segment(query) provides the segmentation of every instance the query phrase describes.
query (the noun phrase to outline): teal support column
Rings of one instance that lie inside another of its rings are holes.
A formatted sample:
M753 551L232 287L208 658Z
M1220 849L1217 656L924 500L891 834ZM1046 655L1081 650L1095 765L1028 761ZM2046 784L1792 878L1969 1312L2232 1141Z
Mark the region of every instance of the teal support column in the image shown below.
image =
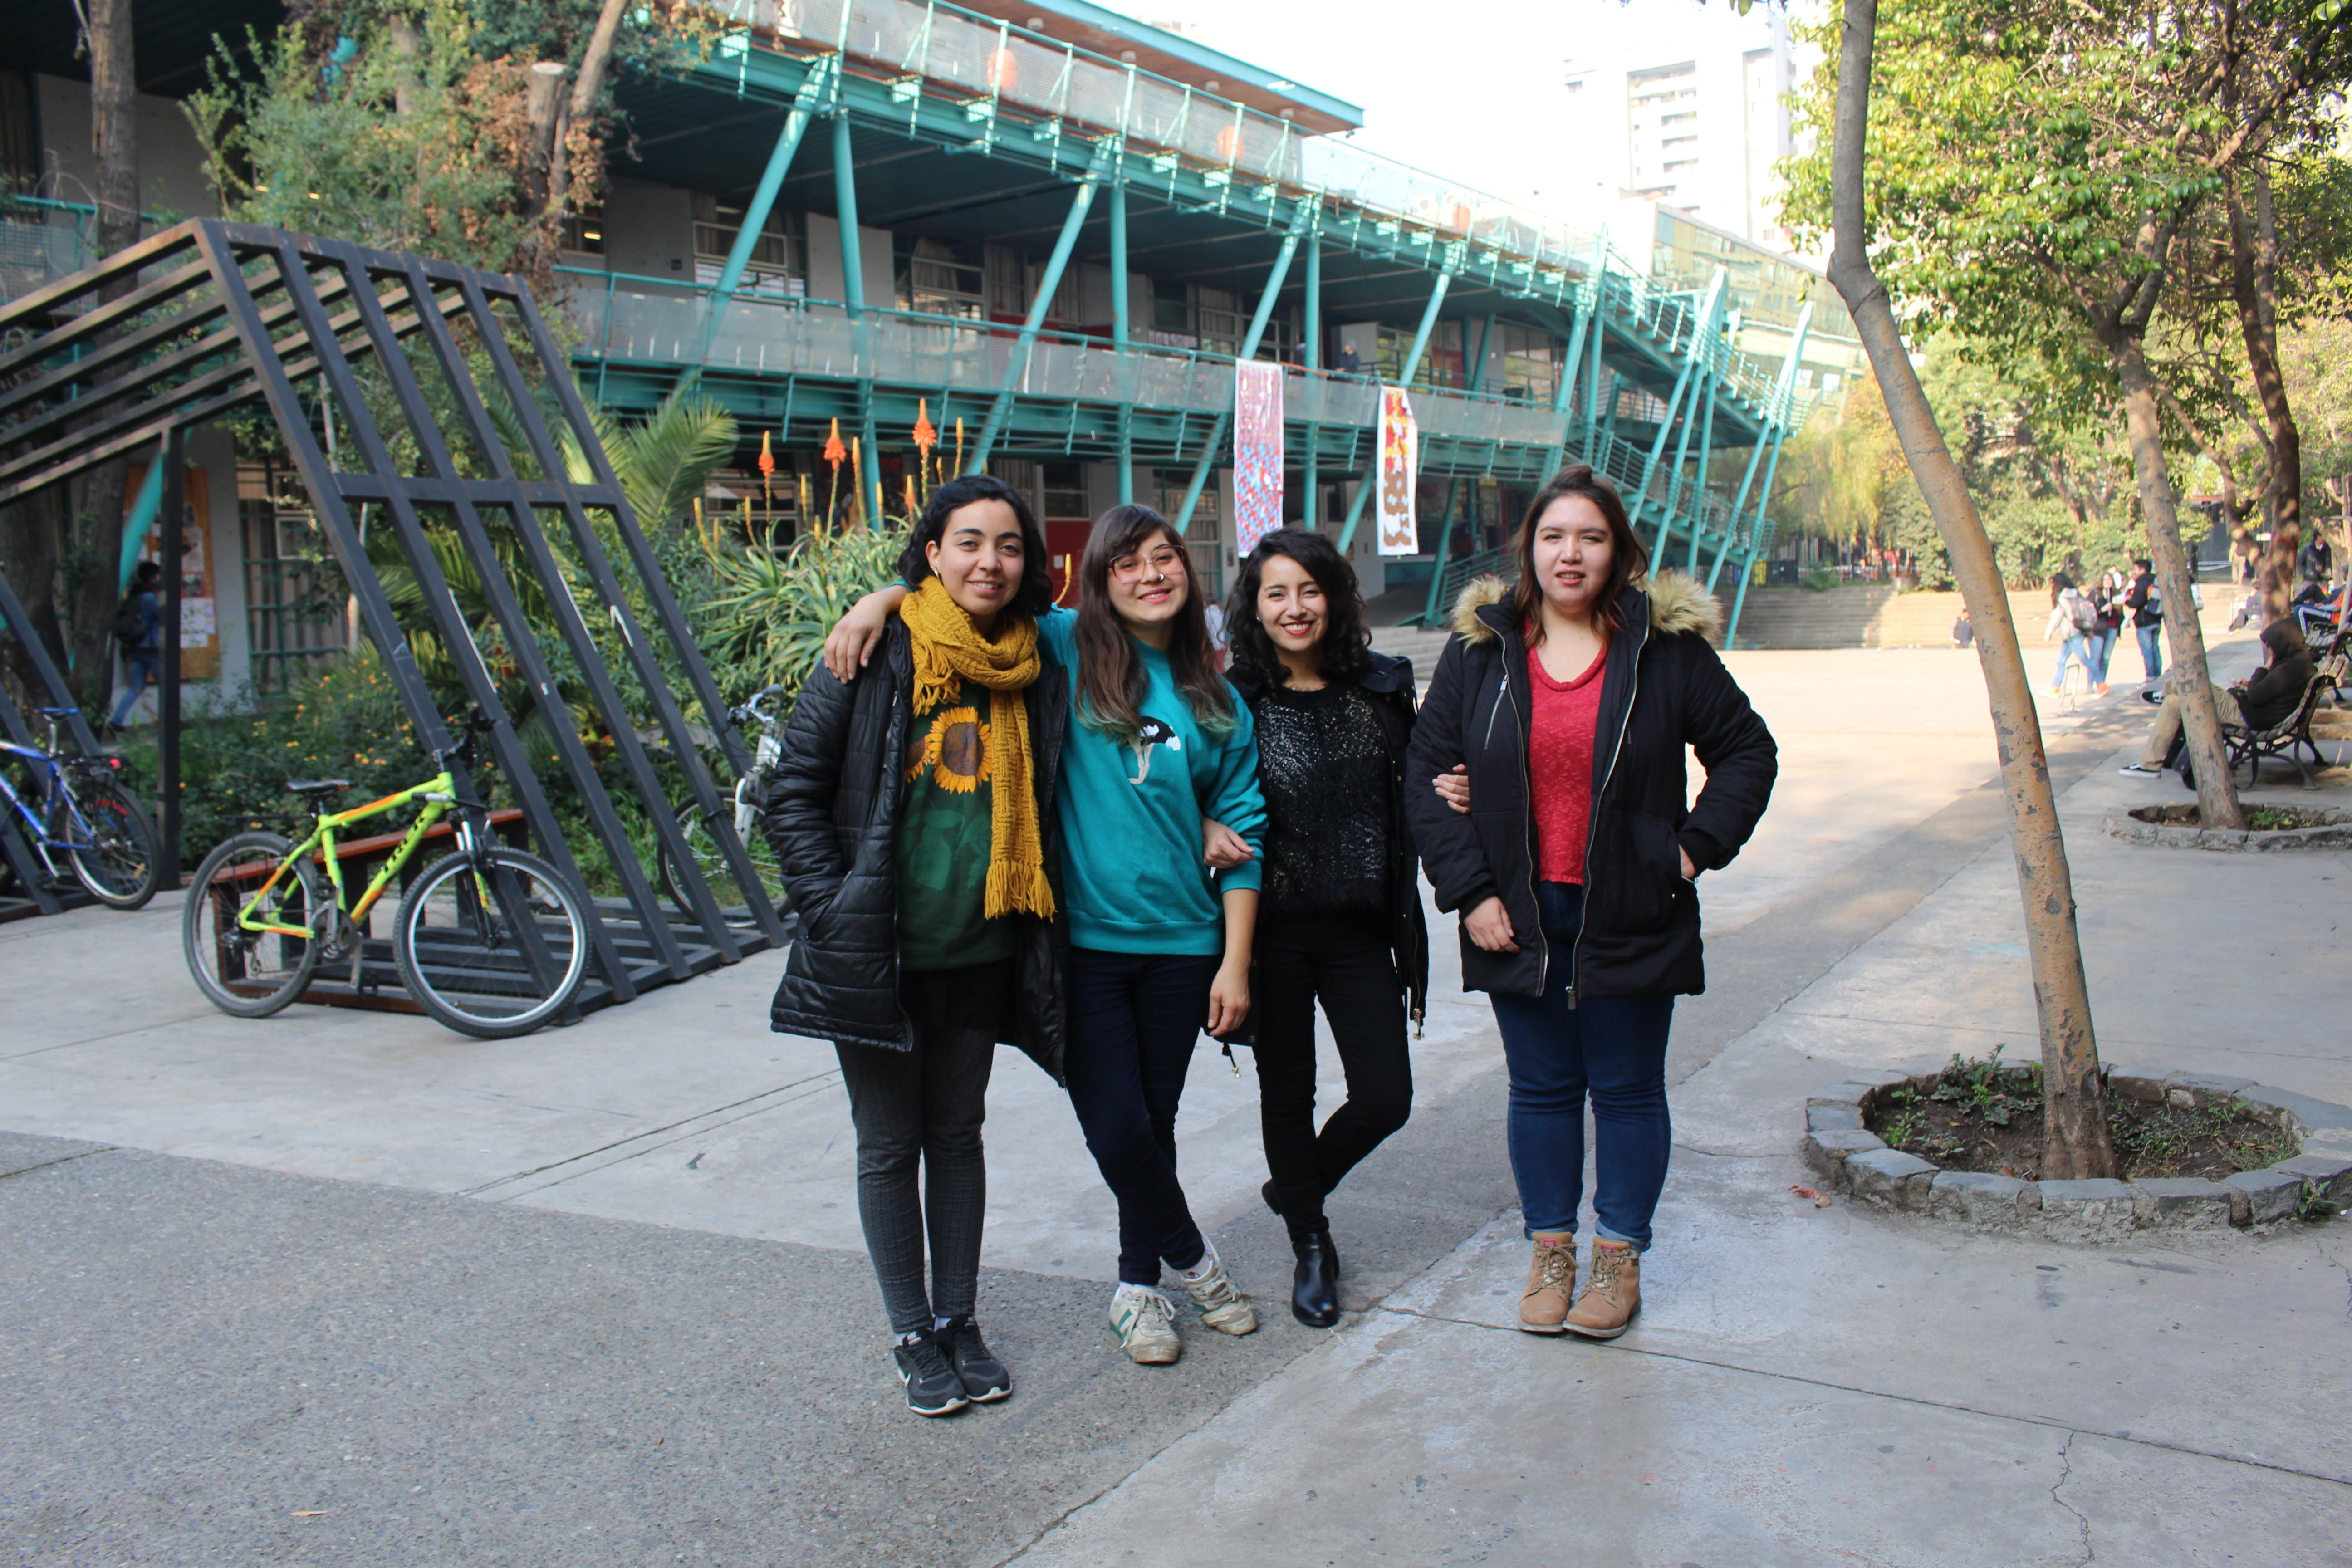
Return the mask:
M1643 507L1656 505L1648 492L1698 363L1697 349L1720 301L1727 279L1725 269L1718 268L1705 297L1683 364L1660 420L1659 426L1633 499L1633 521L1637 522Z
M797 92L706 307L707 318L701 351L680 385L698 380L780 191L815 110L837 69L838 55L826 55L808 72ZM607 339L609 335L611 282L607 280ZM600 379L603 374L602 359L609 356L609 342L600 358Z
M1599 337L1596 318L1599 310L1601 270L1605 259L1606 228L1598 242L1594 270L1580 291L1579 310L1559 370L1555 389L1553 411L1559 421L1538 484L1549 481L1563 464L1576 384L1582 373L1581 362L1587 336ZM1588 461L1592 456L1589 436L1591 410L1588 397L1586 418L1589 437L1585 444Z
M1424 628L1438 626L1444 610L1440 600L1444 574L1451 553L1451 542L1454 529L1455 503L1461 482L1458 476L1450 477L1441 529L1440 545L1433 562L1430 585L1419 623Z
M836 110L832 125L832 145L845 302L851 320L857 324L856 338L857 356L867 363L868 374L860 379L860 466L864 478L862 500L869 528L882 527L880 468L871 402L870 356L867 353L861 249L858 229L855 164L849 118Z
M1465 369L1465 390L1476 395L1484 395L1488 391L1487 363L1493 348L1496 320L1496 312L1489 311L1484 318L1477 352L1474 361Z
M1255 357L1276 301L1305 232L1314 220L1317 206L1311 200L1301 203L1280 247L1268 281L1236 357L1244 363ZM1187 530L1210 472L1221 450L1232 420L1231 407L1217 414L1198 458L1178 516L1171 521L1180 538Z
M1811 305L1809 301L1802 309L1774 388L1772 401L1769 408L1767 428L1756 443L1730 510L1735 527L1742 513L1759 463L1769 445L1773 452L1773 464L1767 473L1765 492L1769 494L1780 442L1783 436L1802 347L1809 330ZM1708 574L1707 584L1712 592L1730 548L1731 539L1727 537ZM1757 511L1759 529L1764 507L1764 498L1759 497Z
M1012 354L1007 368L974 448L967 472L982 473L1010 412L1019 382L1095 196L1100 176L1099 163L1080 182Z
M1440 271L1418 328L1399 383L1409 387L1419 368L1454 275L1451 271ZM1372 463L1366 472L1349 510L1337 546L1344 557L1349 550L1366 503L1377 483L1381 461L1376 433Z
M1321 369L1321 269L1319 226L1310 228L1306 263L1303 337L1304 363L1319 406L1323 387L1317 374ZM1308 445L1304 474L1305 492L1302 518L1304 526L1310 531L1320 528L1319 458L1319 420L1308 423Z
M1601 319L1606 300L1608 244L1606 225L1596 237L1594 256L1588 282L1590 289L1589 318L1591 323L1590 344L1591 363L1584 419L1587 456L1599 468L1596 437L1601 425L1599 400L1605 327ZM1571 374L1584 374L1573 353L1570 356Z
M128 512L121 536L118 578L118 597L127 593L148 534L152 530L162 504L164 463L159 459L149 464L141 487Z
M1810 322L1810 303L1801 316L1782 368L1773 426L1772 451L1756 502L1755 521L1750 530L1750 540L1744 556L1740 582L1727 626L1725 647L1732 647L1746 595L1753 578L1753 566L1766 538L1765 515L1790 412L1803 341ZM1716 571L1723 564L1719 555Z
M1127 205L1124 181L1120 178L1110 187L1108 215L1113 323L1113 348L1122 373L1132 369L1127 361L1130 345L1130 310ZM1134 498L1133 471L1133 388L1130 384L1120 398L1118 416L1118 500L1121 505L1132 504Z

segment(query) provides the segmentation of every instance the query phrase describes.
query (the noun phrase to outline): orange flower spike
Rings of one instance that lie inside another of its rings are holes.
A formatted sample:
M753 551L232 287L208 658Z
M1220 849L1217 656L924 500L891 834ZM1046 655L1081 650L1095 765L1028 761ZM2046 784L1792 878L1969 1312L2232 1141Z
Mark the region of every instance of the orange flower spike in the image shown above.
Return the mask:
M912 438L919 450L927 458L938 440L938 432L929 420L927 413L927 399L919 399L918 418L912 429Z
M822 454L824 460L837 472L839 467L849 454L840 436L838 419L835 418L830 423L830 432Z

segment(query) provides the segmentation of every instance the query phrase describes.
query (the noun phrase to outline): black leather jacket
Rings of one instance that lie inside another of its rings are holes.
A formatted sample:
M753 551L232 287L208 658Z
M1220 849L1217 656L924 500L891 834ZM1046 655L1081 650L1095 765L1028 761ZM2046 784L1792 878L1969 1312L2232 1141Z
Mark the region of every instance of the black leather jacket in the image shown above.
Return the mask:
M847 685L819 666L800 694L767 798L762 823L775 846L801 925L770 1013L775 1031L906 1050L913 1044L899 994L895 833L908 786L902 765L912 721L912 662L908 631L894 616L876 658ZM1059 1081L1064 1078L1066 1020L1062 979L1066 922L1017 914L1014 1008L1004 1036ZM1025 696L1045 865L1058 910L1065 905L1055 792L1069 705L1065 673L1049 658Z

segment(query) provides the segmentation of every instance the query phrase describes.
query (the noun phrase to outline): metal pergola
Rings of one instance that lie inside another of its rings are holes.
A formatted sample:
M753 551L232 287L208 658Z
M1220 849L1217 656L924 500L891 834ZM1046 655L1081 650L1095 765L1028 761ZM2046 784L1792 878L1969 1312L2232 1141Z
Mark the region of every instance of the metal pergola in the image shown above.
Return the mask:
M697 742L713 739L739 772L751 762L643 528L614 473L556 340L522 280L422 257L257 226L200 218L184 222L81 273L0 308L0 505L113 458L155 453L176 496L184 432L256 402L268 407L423 747L447 749L451 732L368 556L355 508L389 523L468 702L489 721L488 749L541 853L584 894L588 886L510 715L435 551L454 542L483 584L499 631L622 887L621 898L595 900L589 931L594 969L582 1003L619 1002L784 940L784 925L735 832ZM673 909L649 877L560 688L553 649L542 647L517 590L526 573L551 610L562 658L612 741L613 762L674 865L688 908ZM609 625L660 738L700 806L735 885L725 900L702 876L662 791L654 756L598 640L597 624ZM166 571L163 782L165 851L177 863L177 574ZM691 731L661 656L665 647L709 733ZM0 582L0 614L26 627L16 596ZM165 507L166 559L173 559L179 509ZM75 741L94 752L95 740L76 718ZM574 478L566 453L584 461L586 479Z

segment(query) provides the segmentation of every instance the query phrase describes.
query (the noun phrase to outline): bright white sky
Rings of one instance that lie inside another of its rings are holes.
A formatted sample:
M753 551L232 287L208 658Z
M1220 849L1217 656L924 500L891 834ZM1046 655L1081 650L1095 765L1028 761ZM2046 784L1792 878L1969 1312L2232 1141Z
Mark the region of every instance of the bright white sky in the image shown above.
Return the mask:
M1359 0L1343 7L1325 0L1102 0L1114 8L1146 21L1182 20L1200 42L1360 105L1367 121L1356 143L1499 195L1563 211L1594 184L1594 171L1580 170L1564 83L1571 58L1585 65L1645 64L1675 58L1698 30L1738 26L1727 0Z

